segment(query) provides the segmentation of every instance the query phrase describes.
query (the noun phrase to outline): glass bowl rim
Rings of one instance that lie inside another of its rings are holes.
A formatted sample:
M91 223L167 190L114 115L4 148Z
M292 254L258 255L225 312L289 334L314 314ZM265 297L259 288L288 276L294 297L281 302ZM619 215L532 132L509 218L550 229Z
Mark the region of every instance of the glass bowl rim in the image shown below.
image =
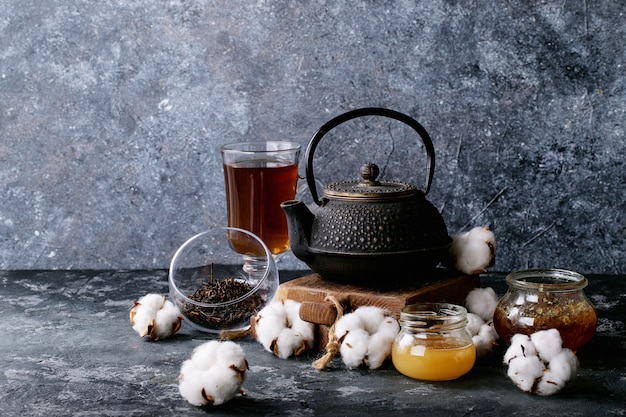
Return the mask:
M263 283L268 279L270 274L274 273L278 282L278 273L273 256L263 241L255 234L247 230L234 227L226 226L208 229L193 236L184 242L177 250L171 260L168 275L168 281L170 286L174 291L173 299L180 298L185 302L204 308L223 308L243 301L258 291ZM205 303L196 301L191 299L182 292L176 283L172 272L174 268L174 264L177 259L182 253L186 249L197 239L220 230L225 232L231 230L244 233L255 239L262 247L265 253L268 262L263 276L255 286L245 294L235 299L218 303Z

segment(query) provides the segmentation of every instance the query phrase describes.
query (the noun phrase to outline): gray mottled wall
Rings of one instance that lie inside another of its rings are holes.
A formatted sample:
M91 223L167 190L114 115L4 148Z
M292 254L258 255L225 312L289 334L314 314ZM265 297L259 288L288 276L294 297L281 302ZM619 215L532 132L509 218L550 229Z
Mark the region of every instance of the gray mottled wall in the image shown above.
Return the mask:
M175 249L194 233L226 221L219 145L229 141L287 139L305 144L324 122L349 109L367 106L387 107L409 114L424 124L436 146L437 169L429 198L441 211L451 233L484 224L494 229L500 245L495 271L536 267L564 267L582 272L625 273L626 49L626 2L605 0L551 1L416 1L277 1L219 0L126 1L0 0L0 269L166 268ZM415 134L388 119L370 118L342 125L321 143L314 168L322 182L353 179L361 163L371 159L380 164L386 178L409 180L421 186L425 174L423 150ZM293 256L286 256L280 267L304 267Z

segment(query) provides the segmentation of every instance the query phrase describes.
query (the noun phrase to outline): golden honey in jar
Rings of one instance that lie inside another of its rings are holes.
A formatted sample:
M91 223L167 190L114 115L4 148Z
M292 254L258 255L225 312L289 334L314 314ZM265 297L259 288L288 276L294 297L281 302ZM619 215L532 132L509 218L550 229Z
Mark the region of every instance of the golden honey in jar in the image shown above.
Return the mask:
M465 374L471 370L476 360L476 350L469 333L466 329L467 319L467 311L464 307L447 303L424 303L405 306L400 312L400 321L401 329L392 346L392 361L395 367L400 373L415 379L427 381L443 381L455 379Z
M584 289L588 283L587 279L582 275L571 271L559 269L530 269L511 273L505 278L509 289L499 302L494 313L494 327L499 336L508 345L512 336L517 333L529 335L538 331L556 328L560 333L564 348L568 348L574 351L589 342L595 333L597 322L597 314L593 306L585 296Z

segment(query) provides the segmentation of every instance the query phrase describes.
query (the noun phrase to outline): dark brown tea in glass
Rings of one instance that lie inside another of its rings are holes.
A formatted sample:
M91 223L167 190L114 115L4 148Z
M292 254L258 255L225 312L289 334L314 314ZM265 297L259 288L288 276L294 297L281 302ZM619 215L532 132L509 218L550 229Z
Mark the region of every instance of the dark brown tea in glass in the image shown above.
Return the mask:
M291 142L269 141L271 142L247 142L227 144L222 147L227 206L227 226L245 229L260 237L273 255L278 255L289 250L288 230L286 217L280 205L283 201L294 200L298 175L299 145ZM232 241L233 247L237 252L253 256L244 241Z

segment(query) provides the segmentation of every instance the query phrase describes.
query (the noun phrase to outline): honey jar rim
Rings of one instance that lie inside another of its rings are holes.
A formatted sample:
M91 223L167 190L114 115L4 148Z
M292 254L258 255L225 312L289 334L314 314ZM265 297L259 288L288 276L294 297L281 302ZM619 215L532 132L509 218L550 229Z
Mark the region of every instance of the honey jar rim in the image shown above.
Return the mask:
M516 271L507 275L505 279L508 285L515 288L525 290L541 292L561 292L576 291L584 289L588 284L587 278L581 274L570 270L554 268L536 268Z

